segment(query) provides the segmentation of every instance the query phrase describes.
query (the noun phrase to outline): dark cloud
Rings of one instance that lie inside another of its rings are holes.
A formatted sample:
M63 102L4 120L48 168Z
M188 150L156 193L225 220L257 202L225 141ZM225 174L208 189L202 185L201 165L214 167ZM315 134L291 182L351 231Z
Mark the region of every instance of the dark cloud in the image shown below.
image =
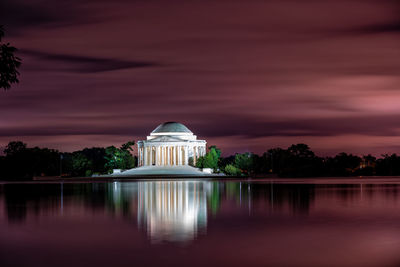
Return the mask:
M0 1L0 12L1 24L5 25L7 32L7 36L20 35L25 29L37 29L41 27L57 27L68 26L87 23L96 21L95 17L84 9L74 1L60 1L38 0L27 1L17 0L11 1Z
M231 136L244 136L251 138L277 136L295 137L298 136L308 136L321 137L326 136L349 135L391 136L397 136L399 132L397 125L400 125L400 117L397 115L391 115L379 116L375 115L369 116L358 116L342 118L338 118L283 120L279 121L273 120L258 119L253 116L244 116L238 115L232 116L226 115L214 116L212 122L196 125L192 128L206 136L216 137Z
M394 33L400 33L400 0L387 0L385 1L375 1L375 3L379 3L387 7L387 13L386 18L382 18L373 23L365 22L363 26L355 27L349 27L348 34L371 34Z
M23 55L32 56L39 60L43 60L48 61L46 70L66 70L83 73L91 73L109 71L136 68L157 67L162 65L155 62L124 60L105 58L74 55L50 53L32 50L23 49L19 51ZM53 62L63 63L61 64L54 64Z
M399 21L397 21L386 23L382 23L369 25L362 27L357 28L349 31L349 33L355 34L370 34L389 33L400 33L400 18Z
M183 123L187 120L187 124L193 132L202 136L213 137L238 136L244 136L252 138L278 136L289 137L310 136L318 137L344 135L394 136L398 136L399 130L395 125L400 125L400 117L396 115L378 116L359 116L344 118L316 119L286 120L278 121L257 119L253 116L238 115L230 116L232 114L215 114L212 121L196 123L190 122L190 116L185 117L181 117ZM0 132L0 136L21 136L25 135L32 136L102 135L143 136L147 134L156 127L156 123L150 127L146 125L133 122L127 123L129 116L122 116L100 115L93 117L72 117L68 116L60 117L62 124L56 123L53 125L39 127L35 126L20 127L4 129Z

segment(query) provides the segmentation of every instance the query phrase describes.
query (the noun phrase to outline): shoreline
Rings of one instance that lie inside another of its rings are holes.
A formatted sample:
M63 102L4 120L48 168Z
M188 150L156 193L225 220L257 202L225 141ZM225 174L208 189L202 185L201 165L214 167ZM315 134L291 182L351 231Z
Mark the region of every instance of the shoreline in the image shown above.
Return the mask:
M106 177L75 177L67 178L53 177L45 179L35 180L0 180L0 184L22 184L71 183L91 183L130 182L153 181L157 182L164 181L210 181L233 182L267 183L284 184L400 184L400 176L368 176L336 177L313 177L291 178L269 177L243 177L217 176L205 176L197 177L193 176L191 177L187 176L183 177L175 176L152 176L130 177L115 177L110 176Z

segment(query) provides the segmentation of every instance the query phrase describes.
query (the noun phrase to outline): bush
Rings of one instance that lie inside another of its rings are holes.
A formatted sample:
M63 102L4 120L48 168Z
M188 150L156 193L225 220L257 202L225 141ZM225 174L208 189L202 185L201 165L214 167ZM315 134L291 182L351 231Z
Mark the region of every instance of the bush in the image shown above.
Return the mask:
M240 169L239 169L234 166L230 164L229 164L225 166L224 171L227 175L236 176L241 176L241 172Z

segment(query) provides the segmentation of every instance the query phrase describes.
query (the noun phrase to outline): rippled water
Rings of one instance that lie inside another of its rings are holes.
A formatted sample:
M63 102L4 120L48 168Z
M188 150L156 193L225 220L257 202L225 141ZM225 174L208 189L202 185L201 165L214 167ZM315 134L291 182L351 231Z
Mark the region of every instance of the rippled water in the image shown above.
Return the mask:
M400 266L400 185L397 179L322 179L306 180L203 181L199 180L147 181L125 181L82 183L77 182L0 184L0 266L234 266Z

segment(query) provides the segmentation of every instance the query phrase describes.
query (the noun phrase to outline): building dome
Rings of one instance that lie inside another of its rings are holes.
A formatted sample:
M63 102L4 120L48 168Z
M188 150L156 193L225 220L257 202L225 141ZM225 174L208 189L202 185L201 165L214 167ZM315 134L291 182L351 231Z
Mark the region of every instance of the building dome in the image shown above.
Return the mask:
M180 123L176 122L166 122L162 124L161 124L155 128L152 132L153 133L192 133L186 126Z

